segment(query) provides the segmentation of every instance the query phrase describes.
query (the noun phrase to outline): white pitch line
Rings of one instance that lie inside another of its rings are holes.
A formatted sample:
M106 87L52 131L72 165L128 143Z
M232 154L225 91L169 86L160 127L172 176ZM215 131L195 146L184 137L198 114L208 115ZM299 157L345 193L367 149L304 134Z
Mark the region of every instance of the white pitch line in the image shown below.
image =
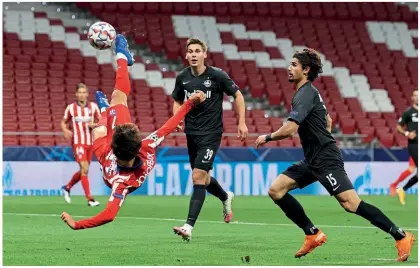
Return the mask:
M118 219L146 220L167 221L171 221L184 222L185 219L161 218L138 217L122 216L117 216ZM229 224L247 225L262 226L284 226L289 227L291 226L296 227L296 225L292 224L267 223L249 222L244 222L234 221ZM344 226L336 225L317 225L318 227L335 228L342 228L365 229L375 229L378 227L370 226L354 226L342 225ZM42 214L20 213L3 213L3 215L18 216L28 216L51 217L58 217L62 215L57 214ZM219 221L199 220L200 223L227 224L225 222ZM418 231L418 228L412 227L402 228L405 230ZM93 216L73 216L71 217L78 218L88 218Z
M371 258L368 260L377 261L396 261L396 259L386 258Z

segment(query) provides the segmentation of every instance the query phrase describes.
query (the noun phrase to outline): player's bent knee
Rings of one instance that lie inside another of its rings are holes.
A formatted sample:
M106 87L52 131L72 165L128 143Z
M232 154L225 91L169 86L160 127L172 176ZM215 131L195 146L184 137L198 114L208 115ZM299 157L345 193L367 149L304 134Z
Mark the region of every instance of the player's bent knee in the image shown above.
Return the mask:
M293 189L297 188L297 186L296 181L283 174L280 174L274 182L273 182L268 191L268 194L272 200L278 200L282 198L286 193Z
M193 182L195 184L204 184L206 183L207 175L208 172L207 172L203 170L194 168L192 176Z
M348 190L337 195L336 198L339 202L340 204L347 212L354 213L356 212L361 200L357 194L355 190Z
M357 209L358 206L355 206L355 204L349 201L344 201L346 202L340 202L340 204L344 209L346 211L350 213L355 213Z

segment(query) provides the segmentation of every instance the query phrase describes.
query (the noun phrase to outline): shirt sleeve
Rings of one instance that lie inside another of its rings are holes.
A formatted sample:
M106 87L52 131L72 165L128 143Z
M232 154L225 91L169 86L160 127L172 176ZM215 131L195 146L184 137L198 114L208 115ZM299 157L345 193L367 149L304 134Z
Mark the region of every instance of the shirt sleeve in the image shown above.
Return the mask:
M185 93L180 83L182 83L181 82L178 75L176 78L175 87L171 95L174 100L177 101L184 101L185 97Z
M230 78L228 74L222 70L219 73L219 84L224 93L230 96L234 95L239 89L239 88L234 81Z
M313 92L309 91L299 90L301 91L298 91L293 99L292 104L292 109L290 113L289 112L288 120L294 121L295 122L300 125L302 123L312 110L314 106L314 96Z
M408 124L409 120L409 117L407 112L404 112L400 118L399 117L398 123L400 126L404 126Z
M68 121L72 117L70 112L71 106L72 105L68 105L65 110L63 119L66 121Z
M188 113L194 106L194 103L189 100L183 104L177 112L177 113L172 116L163 126L156 131L151 134L145 139L143 140L149 140L153 141L148 145L153 148L154 148L160 145L160 143L164 140L165 136L166 136L173 132L177 126L181 121Z

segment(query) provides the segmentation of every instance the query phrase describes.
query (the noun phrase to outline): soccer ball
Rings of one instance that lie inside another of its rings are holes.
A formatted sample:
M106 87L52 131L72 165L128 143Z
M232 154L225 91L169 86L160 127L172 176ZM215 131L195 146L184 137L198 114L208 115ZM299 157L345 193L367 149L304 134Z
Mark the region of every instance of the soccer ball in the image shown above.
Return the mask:
M109 49L112 45L112 44L116 37L116 32L113 26L110 24L106 22L96 22L89 28L88 35L88 39L90 44L96 49L102 50Z

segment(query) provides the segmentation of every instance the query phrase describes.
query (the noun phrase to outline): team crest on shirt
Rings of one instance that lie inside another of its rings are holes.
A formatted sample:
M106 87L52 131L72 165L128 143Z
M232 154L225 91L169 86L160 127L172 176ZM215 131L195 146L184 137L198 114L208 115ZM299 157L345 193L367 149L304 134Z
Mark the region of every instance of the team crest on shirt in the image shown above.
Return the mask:
M112 109L109 113L110 116L115 116L117 113L115 109Z
M203 85L206 87L211 87L212 83L211 80L208 79L204 81Z

